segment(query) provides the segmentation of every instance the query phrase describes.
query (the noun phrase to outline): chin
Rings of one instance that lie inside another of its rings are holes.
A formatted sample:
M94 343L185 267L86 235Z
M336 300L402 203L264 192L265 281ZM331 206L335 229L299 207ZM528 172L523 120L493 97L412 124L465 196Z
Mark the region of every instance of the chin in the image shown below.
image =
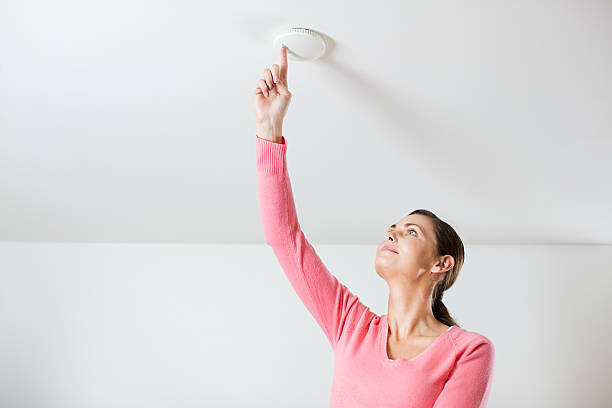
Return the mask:
M389 274L389 272L392 268L390 267L391 263L386 259L383 257L377 257L374 263L376 273L380 276L383 277Z

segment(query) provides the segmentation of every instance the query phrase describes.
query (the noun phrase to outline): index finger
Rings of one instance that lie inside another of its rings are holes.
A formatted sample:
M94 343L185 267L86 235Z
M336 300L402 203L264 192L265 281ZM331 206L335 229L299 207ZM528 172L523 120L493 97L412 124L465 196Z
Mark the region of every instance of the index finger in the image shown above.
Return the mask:
M284 79L286 79L287 69L288 71L287 54L287 47L284 45L281 46L280 57L280 76Z

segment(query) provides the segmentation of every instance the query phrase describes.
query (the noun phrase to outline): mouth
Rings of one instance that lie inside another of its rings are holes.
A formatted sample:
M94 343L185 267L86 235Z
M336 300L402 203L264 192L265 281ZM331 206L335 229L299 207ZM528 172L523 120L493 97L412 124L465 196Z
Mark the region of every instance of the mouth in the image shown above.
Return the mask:
M398 252L392 248L386 245L382 248L383 251L386 250L393 252L397 254L398 254Z

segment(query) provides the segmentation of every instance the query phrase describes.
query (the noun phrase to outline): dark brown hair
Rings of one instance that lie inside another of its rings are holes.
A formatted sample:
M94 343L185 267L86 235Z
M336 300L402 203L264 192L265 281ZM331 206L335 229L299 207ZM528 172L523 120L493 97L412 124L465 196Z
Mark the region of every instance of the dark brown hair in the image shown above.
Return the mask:
M435 239L435 248L436 252L434 256L450 255L454 258L455 262L452 268L445 272L444 277L435 288L432 294L433 301L432 310L435 318L444 324L449 325L454 325L460 327L453 317L449 313L442 301L443 292L453 285L457 278L464 261L464 247L462 241L454 229L444 221L439 218L433 213L424 209L416 209L408 215L417 214L425 215L431 218L434 227Z

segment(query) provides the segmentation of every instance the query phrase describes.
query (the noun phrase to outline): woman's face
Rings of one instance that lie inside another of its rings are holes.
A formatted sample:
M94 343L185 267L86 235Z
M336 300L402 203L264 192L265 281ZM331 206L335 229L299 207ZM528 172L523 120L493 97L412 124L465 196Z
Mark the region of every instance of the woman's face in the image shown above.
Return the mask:
M383 241L378 245L376 254L375 265L376 272L386 280L399 278L413 281L424 275L428 275L435 261L434 257L435 251L435 239L432 222L429 217L421 214L413 214L405 217L391 226L388 230ZM384 249L384 245L393 248L397 253Z

